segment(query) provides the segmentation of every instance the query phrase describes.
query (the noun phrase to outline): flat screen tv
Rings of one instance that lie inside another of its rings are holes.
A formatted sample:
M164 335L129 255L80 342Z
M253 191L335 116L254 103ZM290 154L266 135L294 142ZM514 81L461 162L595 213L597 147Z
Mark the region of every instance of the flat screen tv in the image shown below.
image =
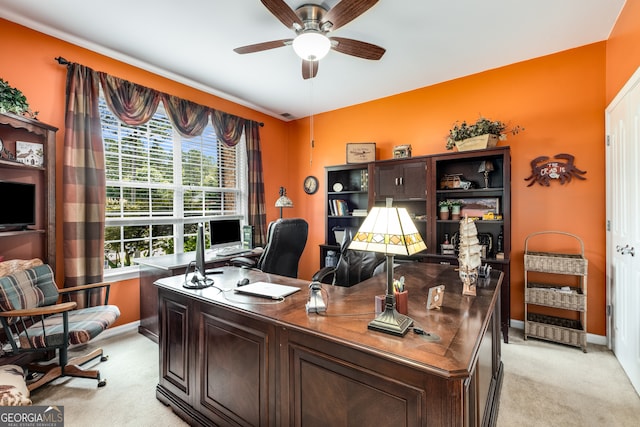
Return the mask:
M241 246L242 243L241 218L221 218L219 219L214 219L210 221L210 227L211 249L216 249L231 246Z
M6 181L0 181L0 193L6 204L4 208L0 209L0 230L21 230L36 224L36 185L32 183L25 183Z

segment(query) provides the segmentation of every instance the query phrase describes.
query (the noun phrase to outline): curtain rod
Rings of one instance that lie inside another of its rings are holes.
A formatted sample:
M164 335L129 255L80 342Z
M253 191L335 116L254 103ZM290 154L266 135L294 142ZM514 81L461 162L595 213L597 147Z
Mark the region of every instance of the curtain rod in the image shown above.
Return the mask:
M71 63L71 62L60 56L53 59L58 62L61 65L70 65ZM262 122L258 122L258 123L260 127L264 127L264 123Z

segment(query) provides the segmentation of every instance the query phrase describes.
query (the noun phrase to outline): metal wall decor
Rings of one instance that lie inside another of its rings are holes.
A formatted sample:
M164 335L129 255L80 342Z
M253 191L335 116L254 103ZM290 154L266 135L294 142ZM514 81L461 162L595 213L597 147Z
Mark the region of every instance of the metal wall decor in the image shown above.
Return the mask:
M555 154L554 160L546 156L540 156L531 161L532 174L524 180L529 181L528 188L535 183L545 186L549 186L552 179L558 180L562 185L569 182L574 178L583 180L587 179L583 176L586 172L577 168L574 163L575 156L565 153Z

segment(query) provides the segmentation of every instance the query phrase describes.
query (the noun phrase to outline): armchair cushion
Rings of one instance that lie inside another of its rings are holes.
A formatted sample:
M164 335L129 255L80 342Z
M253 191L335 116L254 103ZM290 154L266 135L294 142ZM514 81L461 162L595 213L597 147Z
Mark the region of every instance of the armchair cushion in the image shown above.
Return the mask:
M92 339L102 332L118 318L120 314L118 307L111 305L105 306L98 306L75 310L68 312L69 340L69 344L73 345L85 343ZM22 347L43 348L62 345L64 339L62 313L45 318L44 323L45 336L41 323L34 325L21 334L19 338Z
M58 298L58 291L53 279L53 273L51 269L48 265L41 265L25 270L17 271L8 276L0 277L0 309L7 311L40 307L46 305L54 304Z

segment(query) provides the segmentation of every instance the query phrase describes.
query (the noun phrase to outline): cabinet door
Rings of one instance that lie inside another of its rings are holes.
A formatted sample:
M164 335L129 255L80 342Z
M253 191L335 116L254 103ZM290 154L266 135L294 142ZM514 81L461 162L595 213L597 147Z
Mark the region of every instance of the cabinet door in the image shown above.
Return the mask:
M162 321L160 335L160 385L185 401L191 403L190 396L193 392L190 376L193 366L191 350L195 350L195 343L190 335L189 319L191 315L191 303L187 298L176 296L160 289L159 293L161 317Z
M406 198L417 198L422 199L426 198L426 167L424 162L416 162L412 163L409 163L403 166L403 193Z
M376 177L376 192L375 199L379 201L390 197L396 199L413 199L417 198L422 199L426 198L426 167L424 161L410 162L406 162L399 163L395 163L387 165L376 165L375 175Z
M383 200L388 197L395 197L403 192L399 185L402 172L401 166L393 165L386 165L382 166L376 166L375 175L376 194L375 195L376 200Z

